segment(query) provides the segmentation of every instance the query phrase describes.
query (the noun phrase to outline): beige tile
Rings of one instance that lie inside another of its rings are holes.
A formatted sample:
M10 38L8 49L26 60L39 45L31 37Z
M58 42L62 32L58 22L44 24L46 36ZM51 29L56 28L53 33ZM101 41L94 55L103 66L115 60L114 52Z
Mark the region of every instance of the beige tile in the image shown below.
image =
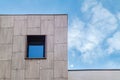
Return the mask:
M54 21L50 20L45 20L41 21L41 34L44 35L53 35L54 33Z
M24 17L16 16L15 20L14 23L14 35L26 35L27 31L27 22L26 17ZM17 19L16 20L17 17L19 18Z
M14 36L13 45L13 52L25 52L26 46L26 36Z
M66 60L67 62L67 44L55 44L54 55L54 59L57 60Z
M65 29L68 25L67 15L61 15L59 16L55 16L55 27L65 27Z
M21 15L17 15L19 16L15 15L14 18L15 21L26 21L27 20L27 16Z
M27 35L40 35L40 28L33 28L29 27L31 28L27 28Z
M44 70L40 70L40 80L53 80L53 70L46 69Z
M66 62L64 61L54 61L54 78L67 78L68 74L67 65L67 60Z
M55 31L55 43L67 43L67 28L56 28Z
M68 78L54 78L54 80L68 80Z
M2 78L4 79L0 79L1 80L12 80L9 78Z
M12 60L12 69L25 69L25 53L23 52L15 52L17 53L13 53Z
M13 27L14 23L14 16L0 16L1 22L1 27Z
M26 66L25 73L25 78L34 78L32 79L36 78L39 78L40 74L39 61L37 60L26 60L26 64L25 68Z
M0 60L0 78L10 78L10 66L11 62L6 60Z
M1 28L0 31L0 43L6 43L4 44L8 43L6 44L11 43L12 43L13 35L13 29Z
M11 80L24 80L24 70L12 70L11 76Z
M41 80L39 79L35 79L37 78L33 79L29 78L31 79L24 79L27 80Z
M28 27L40 27L40 16L28 16L28 21L27 24L28 22Z
M47 54L47 59L40 60L40 69L53 69L53 53L47 53L46 56Z
M41 20L54 20L54 15L48 15L50 16L44 15L42 15L41 18Z
M6 45L8 44L4 45L0 45L0 60L11 60L12 54L12 45Z
M14 27L14 35L26 35L27 33L27 31L26 33L27 29L25 25L24 27ZM19 24L18 23L18 25L19 25Z
M46 36L46 51L49 52L54 52L54 36Z

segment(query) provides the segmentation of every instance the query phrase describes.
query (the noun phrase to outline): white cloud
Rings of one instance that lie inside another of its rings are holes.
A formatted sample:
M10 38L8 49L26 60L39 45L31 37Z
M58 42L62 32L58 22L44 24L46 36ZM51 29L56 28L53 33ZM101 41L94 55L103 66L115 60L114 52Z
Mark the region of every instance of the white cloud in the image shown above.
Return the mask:
M76 46L76 48L78 48L79 49L79 47L83 44L79 40L81 40L83 37L82 35L84 35L83 29L84 30L84 23L78 19L75 19L71 25L72 27L70 29L68 35L69 39L68 39L69 48L72 48ZM81 34L81 35L80 35Z
M92 17L91 22L90 20L91 27L95 27L97 29L102 33L104 33L104 35L108 35L109 34L117 28L117 20L113 14L111 13L106 9L99 3L99 4L92 8L92 10L91 10L93 14Z
M120 21L120 13L117 13L117 17Z
M84 22L78 18L75 18L72 23L69 30L69 36L68 34L69 40L68 39L69 46L69 50L72 50L72 48L76 48L81 54L81 60L85 63L89 63L91 64L95 59L99 59L99 57L103 57L106 53L106 50L101 48L103 46L102 43L105 42L105 38L107 40L110 35L117 29L118 25L116 17L106 9L103 7L101 3L99 3L95 0L85 0L84 4L83 2L82 13L83 11L86 15L83 16L86 18L89 16L85 16L89 14L90 20L86 22ZM116 44L120 43L118 40L118 35L108 40L109 46L110 46L109 49L117 50L119 46L116 46ZM116 40L116 42L113 41Z
M84 12L91 10L89 9L97 5L99 3L95 0L84 0L84 2L81 8L81 11Z
M114 37L109 38L107 41L109 46L108 50L108 54L109 52L110 54L117 50L120 50L120 31L118 32L117 32L112 36Z
M72 64L71 63L70 68L73 68L75 66Z

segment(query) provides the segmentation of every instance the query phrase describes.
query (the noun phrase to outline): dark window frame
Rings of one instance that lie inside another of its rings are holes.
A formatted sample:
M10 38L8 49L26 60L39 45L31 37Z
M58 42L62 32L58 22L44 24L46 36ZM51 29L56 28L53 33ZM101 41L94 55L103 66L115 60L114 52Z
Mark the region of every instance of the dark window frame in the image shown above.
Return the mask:
M46 35L27 35L26 38L27 36L26 41L26 52L25 59L46 59L47 58L46 51ZM32 58L28 57L29 53L29 45L44 45L44 53L43 51L44 56L41 58ZM41 37L41 38L40 39L40 37ZM44 42L44 43L43 44L43 42Z

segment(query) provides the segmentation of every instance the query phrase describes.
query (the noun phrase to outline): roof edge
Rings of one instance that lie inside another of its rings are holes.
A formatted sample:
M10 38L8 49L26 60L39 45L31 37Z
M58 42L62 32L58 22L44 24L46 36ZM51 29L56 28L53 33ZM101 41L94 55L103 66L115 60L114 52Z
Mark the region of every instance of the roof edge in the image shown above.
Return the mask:
M72 69L74 70L67 70L70 71L120 71L120 69L74 69L76 70Z
M41 15L45 16L43 15L51 16L60 15L64 15L68 16L68 14L0 14L0 16L27 16L31 15L29 16L33 15L36 16L34 15L38 16L39 15L40 16Z

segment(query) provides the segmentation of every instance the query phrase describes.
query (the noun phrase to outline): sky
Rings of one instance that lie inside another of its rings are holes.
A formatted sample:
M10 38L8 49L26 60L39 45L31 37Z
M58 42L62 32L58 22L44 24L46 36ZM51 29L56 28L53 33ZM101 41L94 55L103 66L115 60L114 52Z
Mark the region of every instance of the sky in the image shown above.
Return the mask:
M11 0L1 0L0 3L0 14L68 14L69 19L68 28L68 68L69 70L74 69L120 69L120 43L120 0Z

